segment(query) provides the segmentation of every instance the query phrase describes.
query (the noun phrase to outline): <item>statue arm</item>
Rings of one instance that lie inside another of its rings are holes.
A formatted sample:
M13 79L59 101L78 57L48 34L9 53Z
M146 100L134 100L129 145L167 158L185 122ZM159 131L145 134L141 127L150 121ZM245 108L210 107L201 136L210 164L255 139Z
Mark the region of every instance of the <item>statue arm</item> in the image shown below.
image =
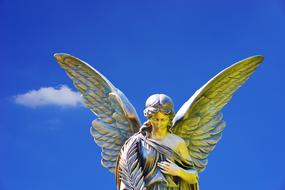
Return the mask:
M173 162L171 160L167 159L167 161L162 162L158 163L159 168L160 167L162 172L169 175L176 176L180 177L181 179L190 184L193 184L198 183L198 175L196 170L194 169L187 169L189 170L184 169Z
M179 177L180 177L185 181L192 184L194 183L198 183L198 172L194 169L192 169L186 170L180 167L180 172ZM187 160L191 160L191 159L188 148L187 147L185 141L182 141L180 144L179 148L179 152L182 157Z
M186 170L180 167L179 174L178 176L185 181L190 184L193 184L198 183L198 174L196 170L192 169Z

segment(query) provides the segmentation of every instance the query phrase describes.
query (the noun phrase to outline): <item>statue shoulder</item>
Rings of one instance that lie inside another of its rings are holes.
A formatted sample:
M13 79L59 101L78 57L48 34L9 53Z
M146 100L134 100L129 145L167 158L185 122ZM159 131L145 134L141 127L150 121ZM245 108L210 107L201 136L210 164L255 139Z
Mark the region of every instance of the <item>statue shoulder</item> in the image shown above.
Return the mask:
M184 139L177 135L172 133L169 134L169 139L170 137L172 141L176 143L175 144L185 143Z

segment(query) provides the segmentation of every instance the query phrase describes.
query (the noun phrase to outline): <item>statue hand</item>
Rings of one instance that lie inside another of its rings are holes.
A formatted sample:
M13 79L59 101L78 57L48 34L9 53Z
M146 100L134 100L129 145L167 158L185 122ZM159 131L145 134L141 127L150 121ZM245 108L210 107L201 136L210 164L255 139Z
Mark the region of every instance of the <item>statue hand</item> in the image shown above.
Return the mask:
M161 169L162 172L169 175L176 176L180 176L179 174L181 173L183 169L182 168L178 166L173 162L168 159L166 160L168 161L159 162L158 165Z
M198 176L197 171L190 169L192 170L185 170L177 165L173 162L171 160L167 159L167 161L162 162L158 163L158 165L161 169L162 172L169 175L176 176L177 176L181 178L191 184L199 183L198 182Z

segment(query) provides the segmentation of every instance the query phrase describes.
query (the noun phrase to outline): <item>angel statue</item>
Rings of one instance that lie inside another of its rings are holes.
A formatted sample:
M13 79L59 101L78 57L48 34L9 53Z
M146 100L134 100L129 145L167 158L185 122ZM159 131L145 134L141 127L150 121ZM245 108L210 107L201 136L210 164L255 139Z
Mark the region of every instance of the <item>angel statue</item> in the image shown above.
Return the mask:
M147 119L142 125L139 119L136 111L125 95L100 73L89 65L77 58L67 54L55 54L55 57L60 66L64 69L82 95L86 106L98 117L92 122L91 133L95 141L102 149L102 157L101 164L116 176L117 190L199 190L199 182L198 173L204 170L208 162L208 156L213 150L218 142L221 138L225 124L221 110L229 101L234 93L249 77L263 61L263 56L253 56L238 62L227 68L215 76L193 94L175 114L173 102L171 98L164 94L154 94L147 99L145 106L144 115Z

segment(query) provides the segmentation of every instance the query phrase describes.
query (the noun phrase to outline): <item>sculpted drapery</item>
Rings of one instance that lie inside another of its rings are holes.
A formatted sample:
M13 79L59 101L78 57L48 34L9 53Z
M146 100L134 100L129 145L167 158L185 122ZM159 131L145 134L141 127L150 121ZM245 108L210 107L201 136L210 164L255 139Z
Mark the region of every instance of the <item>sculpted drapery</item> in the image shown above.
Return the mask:
M157 165L158 163L163 161L170 160L176 164L184 169L189 170L195 170L195 166L191 160L187 160L185 159L168 147L163 145L156 142L151 139L146 138L142 133L135 135L131 137L124 147L122 153L124 154L128 153L130 149L134 148L135 152L132 153L137 154L138 161L136 167L140 169L135 176L140 176L142 177L137 179L138 183L129 184L125 184L120 180L122 177L121 171L123 169L119 167L117 173L117 189L123 190L130 189L130 185L134 189L143 189L144 187L148 190L199 190L198 183L189 184L188 182L183 180L176 176L172 176L164 174ZM133 155L128 155L130 160L129 159L129 164L133 164L135 162L130 158L135 156ZM132 171L131 175L135 173ZM128 164L127 162L123 164ZM142 183L140 183L140 179Z

